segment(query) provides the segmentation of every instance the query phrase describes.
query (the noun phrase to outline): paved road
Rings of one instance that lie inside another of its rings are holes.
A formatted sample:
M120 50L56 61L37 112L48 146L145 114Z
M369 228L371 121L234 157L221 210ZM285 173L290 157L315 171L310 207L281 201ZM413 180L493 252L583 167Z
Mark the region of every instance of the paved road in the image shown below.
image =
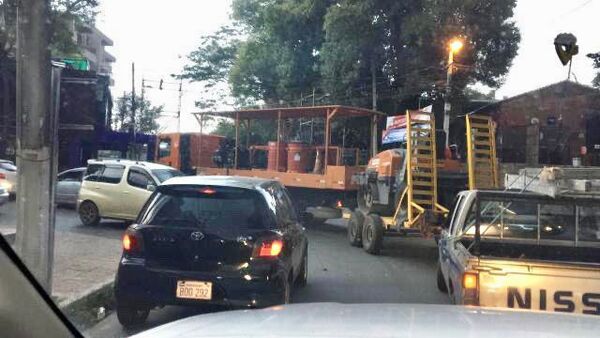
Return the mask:
M386 238L386 247L381 256L372 256L365 253L360 249L351 247L347 244L344 230L338 227L327 226L318 230L309 230L310 245L309 262L309 283L307 287L296 291L293 295L293 302L332 302L355 303L448 303L447 297L438 291L435 284L435 266L437 253L433 240L426 240L415 238ZM165 307L165 308L152 311L146 324L141 328L129 331L122 329L114 313L85 333L91 337L123 337L166 323L193 315L220 309L199 308Z

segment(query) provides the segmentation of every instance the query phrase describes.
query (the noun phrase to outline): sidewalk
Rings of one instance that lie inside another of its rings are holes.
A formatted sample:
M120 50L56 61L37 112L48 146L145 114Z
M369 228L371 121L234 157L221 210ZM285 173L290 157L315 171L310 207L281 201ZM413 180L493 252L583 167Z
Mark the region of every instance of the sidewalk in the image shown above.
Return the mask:
M62 209L60 219L57 216L57 224L60 220L61 224L71 223L67 226L58 226L55 233L54 262L52 286L52 295L59 306L65 305L114 280L115 275L121 253L121 236L125 228L124 226L117 226L112 223L104 223L96 227L86 227L80 226L75 211ZM4 219L0 227L0 233L8 238L10 244L15 242L10 240L10 236L14 236L16 225L9 224L11 215L3 214Z

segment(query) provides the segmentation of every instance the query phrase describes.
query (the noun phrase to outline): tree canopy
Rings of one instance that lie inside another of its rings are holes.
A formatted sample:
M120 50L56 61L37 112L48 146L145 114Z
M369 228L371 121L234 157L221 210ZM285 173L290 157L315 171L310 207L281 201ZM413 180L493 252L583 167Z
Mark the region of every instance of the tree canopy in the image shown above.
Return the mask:
M123 132L129 132L134 128L132 128L135 124L135 133L148 133L153 134L157 132L159 128L157 120L163 112L165 106L153 106L150 101L136 95L135 102L136 111L135 112L135 117L132 112L132 97L131 93L125 93L117 99L116 114L113 114L113 129Z
M592 59L594 69L598 69L598 73L597 73L592 81L592 85L597 88L600 88L600 52L596 53L590 53L586 55L588 58Z
M423 96L432 98L439 97L444 88L449 41L456 36L464 41L464 48L455 57L458 68L453 79L453 92L461 91L469 84L479 82L495 89L501 85L515 55L520 41L520 34L512 19L516 0L423 0L407 1L385 0L234 0L232 4L233 28L224 28L212 35L203 38L198 49L191 54L183 76L194 81L204 82L208 87L226 82L240 106L261 102L269 104L297 105L310 100L314 89L317 103L341 103L370 107L372 84L374 77L378 96L378 109L391 112L399 108L397 103Z
M50 0L50 8L51 50L53 56L69 56L77 54L79 51L73 38L72 28L74 24L93 24L97 12L98 0ZM16 19L18 0L0 0L0 61L6 58L14 55L16 44Z

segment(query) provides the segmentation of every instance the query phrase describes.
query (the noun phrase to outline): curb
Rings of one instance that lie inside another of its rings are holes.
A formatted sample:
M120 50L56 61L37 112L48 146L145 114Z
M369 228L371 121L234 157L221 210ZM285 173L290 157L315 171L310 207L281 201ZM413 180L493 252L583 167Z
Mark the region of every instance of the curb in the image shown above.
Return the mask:
M58 306L69 319L80 331L90 327L105 318L115 307L114 295L113 291L114 281L110 280L99 284L77 295L68 298L59 302Z

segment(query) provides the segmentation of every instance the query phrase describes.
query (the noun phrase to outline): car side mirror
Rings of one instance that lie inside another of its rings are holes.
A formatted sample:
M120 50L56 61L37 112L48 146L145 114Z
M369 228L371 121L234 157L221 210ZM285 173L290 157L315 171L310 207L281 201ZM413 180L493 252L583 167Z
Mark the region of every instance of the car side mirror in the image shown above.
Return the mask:
M146 188L149 191L155 191L156 189L156 185L152 184L148 184Z

